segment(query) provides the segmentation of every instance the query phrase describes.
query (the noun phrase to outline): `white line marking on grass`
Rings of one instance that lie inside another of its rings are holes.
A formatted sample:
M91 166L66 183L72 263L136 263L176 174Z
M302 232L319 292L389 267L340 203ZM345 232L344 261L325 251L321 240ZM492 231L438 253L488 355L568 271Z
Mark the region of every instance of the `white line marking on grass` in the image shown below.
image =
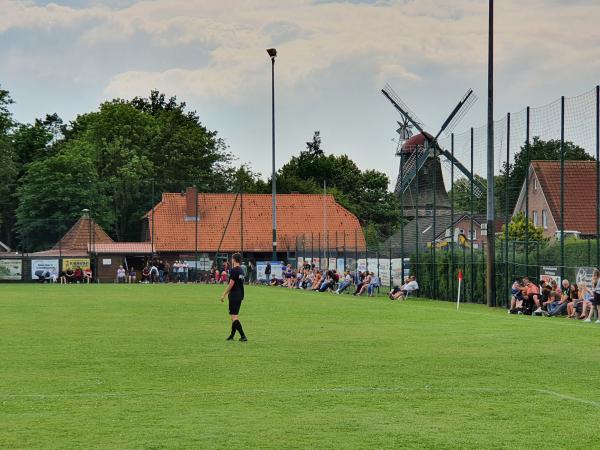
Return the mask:
M554 391L544 390L537 389L536 392L543 394L551 395L559 398L564 400L568 400L596 407L596 408L600 408L600 403L594 401L571 396L559 393Z
M149 396L171 396L178 395L182 396L199 395L234 395L238 394L253 395L299 395L315 393L340 393L345 394L362 393L422 392L443 394L464 393L514 393L516 389L509 387L504 388L486 387L439 387L426 385L424 386L389 386L327 387L288 389L248 389L232 390L210 389L176 392L159 390L143 392L105 392L41 394L0 394L0 399L6 400L19 398L42 399L81 398L115 398ZM523 393L531 390L523 389Z

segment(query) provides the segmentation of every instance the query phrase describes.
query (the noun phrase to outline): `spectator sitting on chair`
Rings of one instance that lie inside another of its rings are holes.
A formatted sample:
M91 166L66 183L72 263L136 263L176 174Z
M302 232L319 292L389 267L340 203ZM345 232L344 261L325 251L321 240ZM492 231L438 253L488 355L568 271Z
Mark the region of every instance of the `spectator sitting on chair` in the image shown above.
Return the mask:
M65 275L67 278L67 283L69 283L69 284L73 282L73 269L69 268L68 268L65 273Z
M321 284L322 285L318 288L319 292L324 292L332 288L334 283L333 275L331 271L327 271L325 279Z
M130 272L129 270L128 283L132 284L135 283L136 283L136 279L137 277L136 272L134 267L131 267Z
M367 288L367 292L369 297L373 297L377 288L379 288L380 284L380 280L378 276L374 275L374 273L371 273L371 280Z
M508 312L510 313L514 313L522 311L524 299L523 294L523 290L524 286L521 281L517 279L514 282L511 288L511 295L512 293L510 308Z
M562 281L562 289L560 298L556 301L551 303L548 307L548 316L555 316L562 315L566 312L568 308L568 304L572 301L572 296L573 292L569 281L566 279Z
M541 313L542 311L540 299L540 292L539 288L536 284L531 282L528 277L523 277L523 283L525 286L524 292L526 300L529 306L533 308L533 306L538 307L534 313Z
M125 283L126 276L126 272L122 265L121 264L117 270L117 283Z
M583 294L584 285L580 286L582 287L581 293L578 284L572 284L571 287L571 301L567 305L567 317L572 319L576 318L576 311L582 300Z
M396 286L394 286L392 290L388 293L388 298L391 300L397 300L402 297L402 291L400 287Z
M356 286L355 291L353 294L355 296L359 295L362 291L363 286L365 283L366 278L368 273L364 272L359 272L358 274Z
M90 284L91 281L93 277L93 273L90 267L85 267L87 268L83 270L83 278L85 283Z
M401 299L405 299L419 289L419 286L416 280L415 276L409 276L408 278L408 282L403 285L401 289Z
M73 276L76 283L81 283L83 280L83 270L78 266L75 271Z
M598 316L596 322L596 323L600 323L600 271L596 268L593 273L592 280L592 290L593 296L591 302L592 302L592 306L588 315L584 322L591 322L594 312L594 308L596 308L598 312Z
M369 285L370 285L374 275L373 273L366 272L366 275L364 279L361 287L360 290L357 295L360 296L365 292L367 291Z
M141 275L141 282L146 284L149 282L150 276L150 268L146 265L143 269Z
M60 284L66 284L67 282L66 273L63 271L61 271L59 275L59 280Z
M347 288L353 284L353 280L352 276L349 271L346 271L346 273L343 280L336 291L335 291L338 295L345 291Z
M582 284L580 297L581 301L581 305L579 319L585 319L593 307L592 303L593 297L593 291L586 286Z

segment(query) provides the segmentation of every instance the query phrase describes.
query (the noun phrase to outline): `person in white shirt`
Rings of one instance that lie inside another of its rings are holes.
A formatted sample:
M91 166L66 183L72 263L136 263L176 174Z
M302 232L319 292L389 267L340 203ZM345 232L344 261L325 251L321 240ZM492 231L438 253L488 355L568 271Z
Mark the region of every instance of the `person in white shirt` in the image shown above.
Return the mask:
M336 294L340 294L346 289L353 284L353 280L352 276L348 270L346 273L343 281L335 292Z
M400 299L404 299L414 292L415 291L419 289L419 286L414 276L410 276L408 282L401 287L401 292Z
M125 283L126 277L126 272L122 265L120 265L117 271L117 282L120 283Z

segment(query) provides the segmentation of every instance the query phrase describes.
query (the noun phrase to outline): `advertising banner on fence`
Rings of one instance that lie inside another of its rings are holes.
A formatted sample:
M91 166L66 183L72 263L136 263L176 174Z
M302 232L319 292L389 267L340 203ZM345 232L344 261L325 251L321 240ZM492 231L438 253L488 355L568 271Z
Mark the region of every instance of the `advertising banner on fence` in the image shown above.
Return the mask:
M271 274L270 279L283 279L282 272L283 274L282 266L281 262L271 262ZM265 269L268 262L257 262L256 266L257 270L257 280L262 281L266 281Z
M339 274L343 274L345 269L345 263L344 258L338 258L337 261L337 267L336 269Z
M297 261L297 268L299 269L303 268L304 264L304 258L300 256L298 256Z
M409 263L410 259L405 257L404 262L404 274L402 274L402 258L396 258L391 260L392 270L392 280L394 286L401 286L404 284L404 280L409 274Z
M359 258L358 260L357 267L357 271L362 272L363 272L367 270L367 260L363 258Z
M329 258L328 261L328 269L331 270L336 270L337 268L337 258Z
M550 284L553 279L559 286L561 282L560 275L558 267L541 266L540 280Z
M82 269L90 268L90 259L86 258L64 258L62 261L62 270L65 271L70 270L75 271L78 267Z
M366 270L370 272L374 272L376 276L378 272L378 260L375 258L368 258L367 261L367 266Z
M579 267L576 277L576 283L581 290L581 286L584 286L591 290L592 288L592 277L594 269L593 267Z
M17 259L0 259L0 281L17 281L21 280L22 274L22 261Z
M31 280L37 280L49 278L53 276L57 276L59 272L59 259L35 259L31 261Z
M379 262L379 275L380 281L382 286L389 286L390 284L390 260L388 259L380 259Z
M316 257L312 259L312 262L315 266L315 268L320 269L321 269L321 258Z

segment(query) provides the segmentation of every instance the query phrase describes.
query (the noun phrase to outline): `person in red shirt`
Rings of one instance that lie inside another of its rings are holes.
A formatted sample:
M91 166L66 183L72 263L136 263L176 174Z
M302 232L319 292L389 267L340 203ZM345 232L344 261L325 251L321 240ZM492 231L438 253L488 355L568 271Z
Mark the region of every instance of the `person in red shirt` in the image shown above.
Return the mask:
M540 294L538 286L530 281L527 277L523 277L523 283L525 286L525 295L527 299L530 304L534 304L537 308L536 312L541 312Z
M81 268L82 267L77 267L74 273L74 278L77 283L81 283L83 280L83 272Z

